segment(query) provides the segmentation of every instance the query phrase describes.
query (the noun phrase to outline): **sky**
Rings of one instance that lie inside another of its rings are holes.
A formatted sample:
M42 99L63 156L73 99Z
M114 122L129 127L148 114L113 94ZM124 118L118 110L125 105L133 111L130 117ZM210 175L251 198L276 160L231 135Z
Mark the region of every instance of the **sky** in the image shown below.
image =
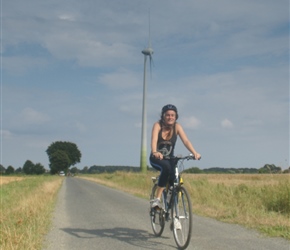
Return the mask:
M167 104L175 104L178 109L180 123L194 147L202 156L202 160L188 163L201 169L214 167L237 168L260 168L267 164L274 164L285 169L289 167L289 0L283 0L185 0L181 1L167 0L120 0L52 0L48 1L30 0L1 0L1 146L0 163L6 168L10 165L15 168L22 167L26 160L41 164L49 170L48 156L45 151L51 143L58 141L68 141L76 144L82 155L81 160L76 166L80 169L86 166L103 165L140 166L144 55L140 52L149 45L149 11L151 45L154 50L152 68L147 63L147 160L149 157L152 124L159 119L162 107ZM185 155L189 153L179 138L174 153Z

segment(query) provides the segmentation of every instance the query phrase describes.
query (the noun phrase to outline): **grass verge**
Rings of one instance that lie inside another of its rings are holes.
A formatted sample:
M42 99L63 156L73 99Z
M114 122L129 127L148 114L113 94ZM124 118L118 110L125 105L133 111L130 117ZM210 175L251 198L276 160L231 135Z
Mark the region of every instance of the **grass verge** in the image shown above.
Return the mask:
M25 177L21 180L9 182L9 183L1 186L0 197L1 201L0 228L0 243L1 249L9 250L32 249L30 250L41 249L43 242L44 236L48 231L51 220L51 213L53 209L57 192L61 185L63 179L56 176L37 176L33 177Z
M258 174L184 174L185 185L191 195L194 213L227 222L243 225L249 228L255 229L269 236L276 237L281 237L290 240L290 188L289 175L285 174L266 175ZM152 186L151 176L156 176L157 172L148 172L147 174L128 172L117 172L115 173L109 173L81 176L81 178L85 178L99 183L105 185L148 199Z

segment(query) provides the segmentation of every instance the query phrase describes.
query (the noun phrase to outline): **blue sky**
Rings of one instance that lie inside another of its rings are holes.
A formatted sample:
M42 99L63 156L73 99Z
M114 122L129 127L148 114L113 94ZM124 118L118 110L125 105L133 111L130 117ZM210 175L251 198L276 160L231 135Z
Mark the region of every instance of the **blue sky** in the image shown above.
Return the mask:
M26 160L42 164L48 169L47 147L54 141L68 141L76 143L82 154L81 163L75 165L81 169L85 166L100 165L120 165L139 166L140 158L142 106L143 72L144 57L140 51L148 45L148 9L151 14L151 38L154 51L152 77L148 75L147 90L147 140L149 156L151 130L153 123L159 119L161 108L168 103L176 105L179 111L179 121L196 149L202 156L202 160L191 164L200 168L219 167L240 167L259 168L268 163L278 165L285 169L289 164L289 0L283 0L219 0L148 1L60 0L41 1L37 0L12 0L2 1L1 32L1 164L5 167L11 165L15 168L22 167ZM185 155L187 151L179 140L175 152Z

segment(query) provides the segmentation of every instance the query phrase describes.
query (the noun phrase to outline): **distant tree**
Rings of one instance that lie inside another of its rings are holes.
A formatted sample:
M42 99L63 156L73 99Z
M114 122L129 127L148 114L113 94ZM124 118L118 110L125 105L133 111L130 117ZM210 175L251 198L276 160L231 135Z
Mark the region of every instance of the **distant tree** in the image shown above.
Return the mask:
M70 172L73 174L75 174L79 172L79 169L76 167L72 167L74 168L71 168Z
M51 169L51 173L54 174L60 171L64 171L66 172L68 170L70 162L68 155L63 151L61 150L57 150L51 155L50 159L51 165L50 163Z
M48 156L50 163L49 167L50 167L52 175L60 171L66 171L70 168L69 167L75 164L80 162L81 157L81 153L78 148L76 144L70 142L56 141L58 142L54 142L47 148L46 152Z
M83 174L88 173L89 168L86 166L81 170L81 173L85 173Z
M278 167L273 164L265 164L264 167L263 167L259 169L259 173L282 173L282 168L280 167Z
M4 166L1 164L0 165L0 174L4 174L6 170Z
M32 161L28 160L24 163L23 168L23 172L28 175L33 174L34 163Z
M190 168L184 171L186 173L203 173L203 171L197 167L193 167L191 168Z
M16 169L15 172L15 173L19 173L17 174L22 173L22 168L20 167Z
M40 175L45 173L45 169L43 165L39 163L38 163L34 165L33 170L33 174Z
M12 166L9 165L6 170L5 174L8 175L12 174L16 171L15 170Z

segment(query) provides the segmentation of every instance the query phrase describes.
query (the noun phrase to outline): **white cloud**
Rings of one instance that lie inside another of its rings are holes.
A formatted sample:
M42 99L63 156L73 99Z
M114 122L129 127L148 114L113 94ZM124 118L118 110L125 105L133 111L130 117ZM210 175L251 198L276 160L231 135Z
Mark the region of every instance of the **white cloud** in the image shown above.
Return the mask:
M2 138L2 135L4 139L8 139L12 137L12 133L8 130L0 130L0 134Z
M200 126L201 122L200 120L193 116L189 117L182 118L182 123L180 124L186 128L191 129L196 129Z
M222 120L221 122L221 126L224 128L233 128L233 124L230 120L226 118L227 119Z
M69 21L74 21L77 19L71 14L60 14L59 17L60 20Z
M84 123L77 121L75 124L75 125L78 130L78 131L83 133L87 131L87 129Z
M43 113L37 111L31 108L26 108L22 111L21 115L22 121L28 124L42 124L47 122L50 121L50 117L47 115Z
M121 89L133 87L140 86L142 81L140 80L142 76L126 69L120 69L117 71L109 74L105 74L99 77L98 81L112 89Z

